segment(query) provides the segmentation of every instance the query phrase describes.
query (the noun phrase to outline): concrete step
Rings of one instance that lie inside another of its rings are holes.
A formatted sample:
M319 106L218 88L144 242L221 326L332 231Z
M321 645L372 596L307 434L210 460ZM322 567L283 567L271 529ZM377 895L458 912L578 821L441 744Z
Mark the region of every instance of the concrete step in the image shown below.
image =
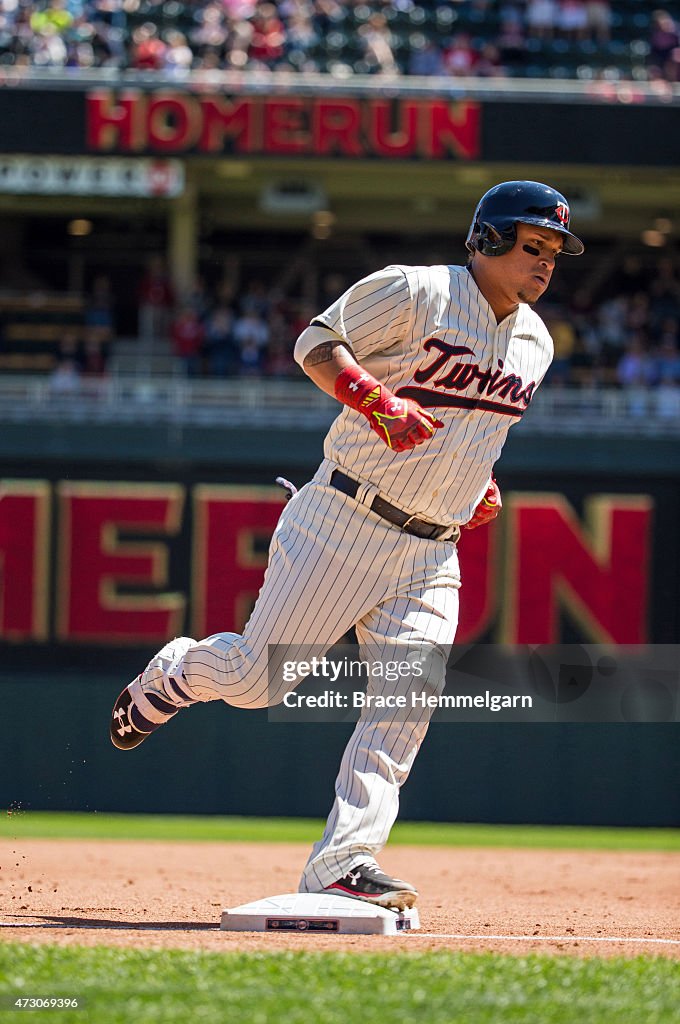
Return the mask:
M128 376L166 375L172 376L181 374L182 370L178 359L173 355L171 341L161 338L150 340L125 337L116 339L112 346L108 362L109 371L113 374Z

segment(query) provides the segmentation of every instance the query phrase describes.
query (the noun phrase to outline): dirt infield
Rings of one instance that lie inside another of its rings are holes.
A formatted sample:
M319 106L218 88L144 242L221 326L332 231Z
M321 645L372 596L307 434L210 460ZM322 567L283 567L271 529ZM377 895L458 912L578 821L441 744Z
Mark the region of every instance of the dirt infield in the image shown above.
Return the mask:
M296 844L33 840L0 840L0 940L66 944L198 949L217 951L287 949L372 951L399 950L492 950L524 955L531 952L607 956L661 955L680 959L680 859L677 854L556 850L478 849L398 846L386 849L380 861L387 870L413 881L420 889L421 932L393 937L223 933L218 930L221 909L279 893L294 891L309 848Z

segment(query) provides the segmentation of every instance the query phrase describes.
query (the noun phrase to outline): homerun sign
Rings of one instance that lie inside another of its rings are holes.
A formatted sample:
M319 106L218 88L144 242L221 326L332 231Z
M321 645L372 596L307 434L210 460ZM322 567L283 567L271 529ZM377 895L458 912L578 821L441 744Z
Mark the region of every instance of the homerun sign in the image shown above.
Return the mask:
M16 643L38 643L159 646L169 637L188 631L195 636L241 629L261 585L267 560L267 547L282 508L281 491L269 487L166 483L16 479L0 484L0 638ZM581 518L561 493L509 492L499 523L462 534L460 550L464 592L458 642L470 642L488 633L507 643L551 644L560 640L560 618L565 615L576 625L585 641L639 644L649 641L648 610L651 569L652 499L645 495L599 494L588 498Z
M86 103L87 149L96 153L181 153L374 158L477 159L480 155L480 105L474 102L452 102L436 99L371 99L352 97L239 96L207 95L160 91L148 94L137 90L114 91L105 89L89 92Z
M183 81L163 82L159 76L140 77L126 88L92 87L91 81L70 78L68 86L59 86L59 76L40 88L20 68L0 79L0 116L3 154L197 156L270 155L345 159L469 161L503 163L520 158L524 166L548 163L556 169L587 163L596 167L677 167L680 160L680 135L675 128L677 109L661 94L638 95L633 102L612 102L612 92L595 90L575 101L557 91L537 99L521 97L501 83L490 92L483 82L478 93L452 80L443 91L438 78L416 91L408 75L387 85L378 75L358 86L353 78L343 85L327 78L312 89L299 78L253 83L238 75L220 75L218 81L196 74ZM587 153L573 144L573 139L588 139ZM630 100L630 83L619 83L624 89L626 100ZM546 157L546 139L550 139L550 151Z

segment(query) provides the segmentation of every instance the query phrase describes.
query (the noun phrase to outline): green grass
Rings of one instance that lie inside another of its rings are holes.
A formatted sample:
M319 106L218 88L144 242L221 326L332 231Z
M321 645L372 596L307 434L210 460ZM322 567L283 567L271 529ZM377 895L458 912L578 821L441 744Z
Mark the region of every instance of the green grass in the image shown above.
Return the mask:
M98 1024L169 1022L233 1022L237 1024L385 1024L389 1021L430 1024L507 1024L518 1022L541 1024L665 1024L680 1020L680 973L676 962L657 958L603 960L531 956L517 958L490 954L426 953L357 956L338 953L208 953L17 945L0 946L0 986L4 1009L19 995L78 997L83 1009L31 1014L30 1019L78 1024L94 1021ZM8 1011L0 1013L2 1022L22 1019Z
M140 839L207 841L298 842L309 844L320 837L324 825L320 820L298 819L103 814L95 813L63 813L12 811L0 816L0 837L13 838L43 837L47 838ZM561 848L680 851L680 830L666 829L593 828L400 822L394 828L389 842L396 844L499 847Z

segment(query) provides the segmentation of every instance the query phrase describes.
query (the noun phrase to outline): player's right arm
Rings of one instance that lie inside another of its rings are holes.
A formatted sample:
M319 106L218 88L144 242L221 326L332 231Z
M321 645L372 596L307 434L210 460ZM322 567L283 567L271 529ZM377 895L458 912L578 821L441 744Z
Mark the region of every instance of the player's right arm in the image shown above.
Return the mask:
M301 352L303 356L301 365L304 371L320 389L335 398L335 383L340 373L349 366L359 366L347 342L329 328L314 323L305 329L298 338L294 349L299 362Z
M306 353L301 360L303 370L321 390L364 415L370 426L387 446L397 452L406 451L430 439L437 428L444 424L413 401L399 398L358 363L344 339L329 328L314 323L302 332L296 344L296 356L300 362L301 353Z

